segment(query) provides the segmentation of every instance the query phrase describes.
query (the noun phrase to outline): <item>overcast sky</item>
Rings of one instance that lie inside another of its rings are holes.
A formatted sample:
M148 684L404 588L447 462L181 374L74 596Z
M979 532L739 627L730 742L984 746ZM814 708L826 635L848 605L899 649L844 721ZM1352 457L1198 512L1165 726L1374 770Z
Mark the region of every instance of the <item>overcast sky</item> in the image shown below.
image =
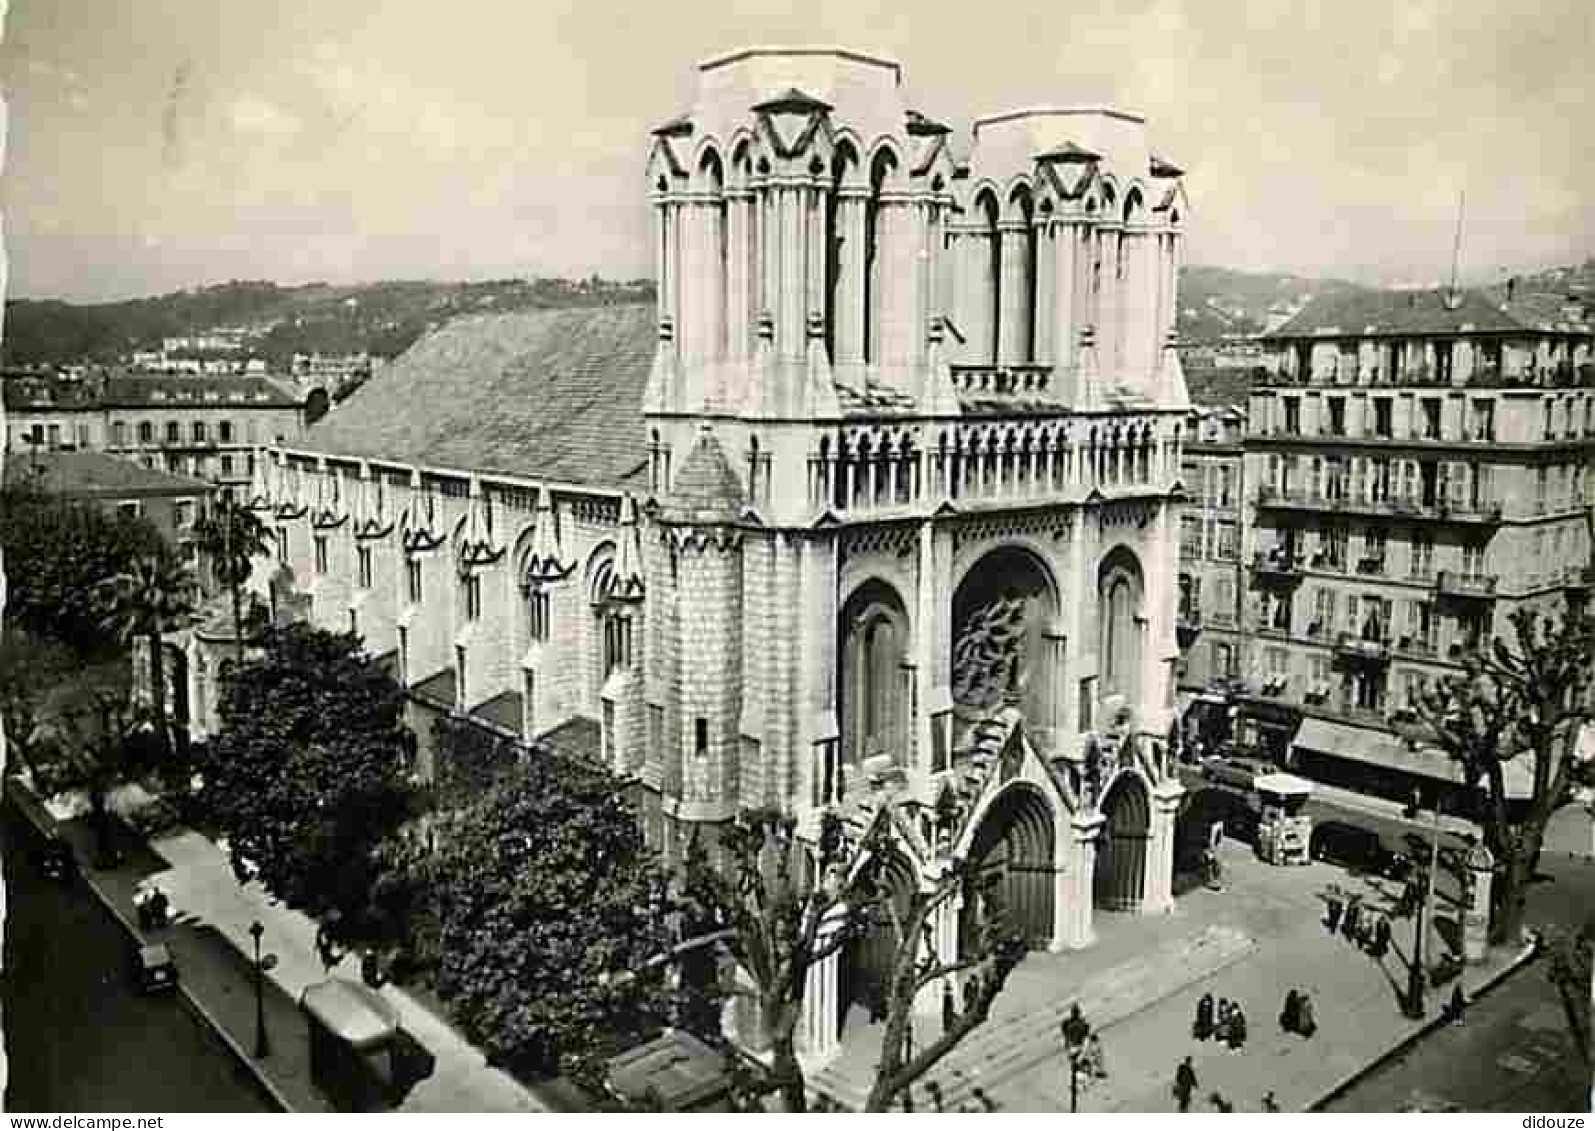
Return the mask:
M1154 150L1185 168L1192 207L1188 261L1407 282L1436 279L1448 272L1459 191L1467 190L1464 270L1477 278L1595 255L1595 144L1591 140L1595 0L1395 0L1244 4L1236 0L1051 0L997 5L818 0L799 5L742 0L734 5L601 0L11 0L0 57L9 109L4 208L13 296L97 299L154 293L237 277L287 282L599 273L628 277L651 273L643 172L649 128L687 107L697 60L748 43L840 44L888 53L902 62L911 105L965 128L971 116L1024 105L1110 102L1148 115Z

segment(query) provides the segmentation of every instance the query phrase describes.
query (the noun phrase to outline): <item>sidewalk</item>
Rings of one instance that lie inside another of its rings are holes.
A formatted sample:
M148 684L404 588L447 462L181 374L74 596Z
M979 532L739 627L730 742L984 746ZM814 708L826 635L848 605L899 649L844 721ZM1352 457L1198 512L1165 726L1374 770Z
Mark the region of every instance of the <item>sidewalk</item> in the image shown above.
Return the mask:
M1082 1089L1079 1110L1098 1112L1174 1112L1171 1088L1179 1059L1190 1054L1200 1083L1193 1110L1209 1110L1205 1097L1217 1090L1241 1112L1262 1110L1263 1094L1272 1090L1282 1111L1309 1111L1434 1023L1453 986L1428 991L1428 1022L1407 1020L1398 1007L1411 940L1411 921L1399 922L1392 953L1379 963L1322 925L1322 894L1332 883L1346 889L1364 888L1374 906L1390 895L1323 864L1285 869L1269 867L1233 841L1220 848L1227 886L1222 893L1199 889L1180 897L1173 912L1164 916L1099 915L1098 942L1085 952L1027 957L1000 998L991 1021L930 1075L939 1082L946 1110L1068 1111L1069 1081L1058 1037L1058 1020L1076 1000L1102 1036L1108 1078ZM1196 1003L1205 991L1240 1003L1247 1014L1249 1040L1238 1054L1191 1038ZM1277 1021L1285 993L1295 987L1312 995L1319 1029L1311 1040L1283 1033ZM860 1034L854 1056L864 1061L829 1075L837 1094L853 1075L870 1078L881 1031L877 1024ZM1504 952L1462 974L1469 996L1516 968L1526 956ZM1176 970L1146 968L1183 948L1189 953ZM923 1084L914 1094L916 1110L934 1106Z
M268 977L296 1001L305 988L327 978L315 948L316 925L306 916L272 901L257 884L238 885L225 855L214 843L188 830L155 840L151 846L170 866L155 878L184 918L207 922L241 954L253 951L248 925L258 919L265 929L261 947L279 958ZM430 1075L415 1085L397 1110L410 1113L473 1112L543 1112L551 1108L510 1076L487 1065L482 1054L403 990L389 984L380 991L399 1012L402 1028L437 1059ZM337 972L346 977L359 977L352 955Z
M148 850L132 850L118 868L100 871L86 866L94 854L94 837L84 818L55 821L42 804L11 778L5 790L30 819L46 828L52 824L72 843L83 866L82 877L133 934L166 944L178 965L183 991L194 1008L257 1076L279 1106L294 1112L331 1112L335 1110L312 1082L309 1063L309 1032L297 1003L303 989L327 977L314 946L316 926L307 916L277 904L255 883L240 887L224 854L216 845L188 829L153 840ZM489 1067L478 1050L404 991L390 984L380 991L399 1012L402 1028L434 1058L430 1074L415 1084L397 1110L404 1112L538 1112L554 1110L509 1075ZM277 964L267 975L263 1005L271 1052L263 1059L254 1059L255 1019L250 924L258 919L264 928L261 953L276 955ZM156 883L169 898L177 922L153 933L137 931L133 895L145 880ZM335 974L359 977L351 956ZM119 847L132 849L131 837L122 831Z

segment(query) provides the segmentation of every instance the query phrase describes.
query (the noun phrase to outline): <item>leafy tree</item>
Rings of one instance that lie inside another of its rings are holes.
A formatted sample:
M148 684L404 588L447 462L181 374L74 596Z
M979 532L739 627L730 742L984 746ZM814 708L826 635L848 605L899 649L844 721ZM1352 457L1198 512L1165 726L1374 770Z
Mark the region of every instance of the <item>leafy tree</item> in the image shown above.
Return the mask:
M1493 938L1496 943L1516 938L1521 926L1527 887L1537 868L1548 822L1555 811L1568 801L1578 766L1573 752L1581 724L1590 717L1591 676L1595 674L1595 622L1570 618L1560 624L1525 607L1511 613L1516 648L1499 639L1464 659L1465 674L1437 681L1425 690L1416 707L1441 747L1461 765L1464 788L1482 789L1486 804L1483 823L1485 842L1498 861ZM1528 759L1532 769L1532 790L1519 820L1514 821L1506 796L1504 766L1514 759Z
M249 579L255 558L271 554L273 547L272 538L264 523L253 511L236 505L225 496L218 500L217 505L196 524L195 537L201 553L211 562L217 582L228 591L231 603L234 634L238 659L243 659L244 633L242 606L242 589Z
M102 858L112 854L108 793L120 780L158 764L160 749L153 738L150 713L135 700L130 673L126 662L112 661L79 670L47 690L36 707L34 724L24 743L40 763L53 763L60 771L56 784L63 787L82 786L89 794L92 822Z
M1595 1024L1595 982L1592 978L1592 956L1595 952L1595 913L1591 913L1578 933L1567 932L1552 940L1549 946L1549 962L1546 972L1548 978L1557 988L1567 1022L1579 1056L1591 1070L1595 1073L1595 1040L1592 1036L1592 1028Z
M127 570L101 581L96 593L104 611L104 622L119 642L129 646L144 640L149 648L149 676L155 728L163 752L173 750L172 734L167 715L164 640L166 635L187 626L195 610L196 581L191 573L168 554L164 552L135 558ZM186 722L179 730L181 746L186 751Z
M807 1111L806 1084L795 1048L809 971L876 926L889 925L896 945L887 994L882 1056L867 1107L871 1111L884 1111L989 1016L989 1008L1023 953L1023 943L1005 930L999 917L988 923L967 957L943 961L927 946L932 915L962 888L963 870L950 866L931 893L915 893L906 909L898 907L879 879L890 848L883 824L850 844L835 813L824 814L813 866L791 816L769 808L742 812L719 837L726 864L718 868L695 840L686 863L686 894L701 923L725 926L733 935L732 950L752 982L763 1030L771 1045L770 1079L788 1112ZM983 968L970 999L939 1040L916 1054L909 1045L915 996L941 979L977 967Z
M646 963L674 937L668 883L646 848L632 809L622 799L618 782L606 770L550 757L533 757L519 777L503 781L476 802L444 819L434 873L441 923L439 992L469 1037L487 1050L492 1061L524 1075L542 1076L565 1070L582 1083L598 1083L605 1059L647 1033L670 1014L672 1001L663 969ZM616 978L615 974L640 971L640 976Z
M378 847L414 813L414 793L407 777L414 750L413 736L403 722L403 690L362 651L357 637L296 624L263 630L261 656L238 666L224 678L219 708L221 727L205 747L196 811L226 835L234 868L241 880L254 877L282 901L316 915L337 909L346 930L355 935L367 929Z
M70 501L27 482L7 484L0 494L0 535L8 568L7 621L38 638L57 639L87 657L101 656L115 646L114 637L105 624L96 589L104 579L130 571L139 558L165 555L167 548L157 529L145 519L109 511L94 505Z

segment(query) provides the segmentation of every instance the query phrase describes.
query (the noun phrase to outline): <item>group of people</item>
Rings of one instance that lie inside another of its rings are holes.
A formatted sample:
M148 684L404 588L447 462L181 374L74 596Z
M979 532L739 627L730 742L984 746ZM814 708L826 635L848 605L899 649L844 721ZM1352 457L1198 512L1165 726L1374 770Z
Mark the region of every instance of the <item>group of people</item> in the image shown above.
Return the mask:
M1310 1039L1317 1030L1313 1004L1308 994L1294 988L1287 993L1279 1019L1281 1027L1285 1032L1297 1034Z
M1354 942L1372 958L1381 959L1389 952L1392 936L1392 929L1388 917L1381 913L1365 908L1355 894L1344 904L1333 894L1328 900L1326 925L1332 934L1338 930L1345 938Z
M133 900L141 930L157 929L166 926L170 918L171 911L169 899L158 887L152 886L139 889Z
M1107 1074L1100 1036L1094 1031L1083 1015L1080 1005L1076 1002L1072 1004L1070 1013L1060 1026L1066 1054L1069 1060L1074 1082L1105 1079Z
M1239 1052L1243 1047L1247 1038L1247 1020L1244 1012L1239 1004L1220 997L1216 1004L1212 994L1206 993L1198 1003L1192 1033L1196 1040L1205 1041L1211 1038L1228 1046L1232 1052Z

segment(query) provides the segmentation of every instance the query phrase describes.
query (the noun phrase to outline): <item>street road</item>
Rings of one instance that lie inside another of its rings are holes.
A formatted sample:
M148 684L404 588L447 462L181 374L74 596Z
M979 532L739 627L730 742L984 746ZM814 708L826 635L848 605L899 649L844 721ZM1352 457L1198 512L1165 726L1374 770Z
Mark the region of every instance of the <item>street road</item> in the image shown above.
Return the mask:
M11 1112L273 1112L253 1080L212 1033L173 995L154 998L142 996L130 984L130 943L125 929L101 906L79 876L67 887L44 878L33 853L40 834L9 805L0 806L0 848L3 852L7 907L2 994L4 1026L10 1069L4 1107Z
M1322 1110L1334 1112L1385 1112L1416 1108L1424 1110L1571 1112L1588 1108L1590 1079L1578 1061L1557 990L1546 978L1543 960L1515 973L1469 1009L1465 1025L1442 1027L1361 1081ZM1549 933L1578 929L1595 903L1595 862L1586 853L1587 831L1580 838L1579 819L1589 820L1580 809L1558 813L1558 839L1550 837L1541 861L1540 880L1530 887L1525 923ZM1316 821L1337 820L1374 831L1388 849L1408 851L1408 838L1415 833L1427 841L1431 830L1427 811L1414 822L1392 814L1372 812L1341 799L1315 796L1304 810ZM1438 886L1442 900L1459 896L1456 880L1442 868ZM1441 832L1441 846L1454 849L1465 843L1455 832ZM1429 1004L1438 1009L1439 994Z
M1469 1009L1464 1026L1448 1026L1419 1041L1408 1053L1377 1070L1323 1110L1334 1112L1393 1111L1416 1105L1439 1111L1446 1105L1469 1112L1501 1111L1545 1113L1582 1112L1588 1108L1590 1081L1575 1053L1558 993L1545 976L1545 962L1537 962L1510 977ZM1577 928L1588 908L1595 907L1595 863L1565 859L1546 859L1541 870L1549 879L1532 887L1527 920L1539 928Z

